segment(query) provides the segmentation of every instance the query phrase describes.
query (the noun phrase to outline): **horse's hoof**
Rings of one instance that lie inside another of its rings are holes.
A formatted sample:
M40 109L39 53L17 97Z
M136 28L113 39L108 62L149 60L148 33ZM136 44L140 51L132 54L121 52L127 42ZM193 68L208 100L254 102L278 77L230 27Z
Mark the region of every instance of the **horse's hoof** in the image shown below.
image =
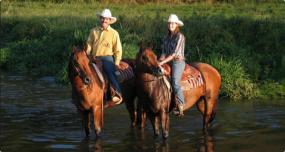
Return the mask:
M102 136L101 133L102 135L101 131L96 131L96 133L95 133L97 138L100 138Z
M135 128L136 126L136 122L132 122L131 124L131 128Z
M168 131L166 131L165 133L164 131L163 138L166 139L167 139L169 135Z

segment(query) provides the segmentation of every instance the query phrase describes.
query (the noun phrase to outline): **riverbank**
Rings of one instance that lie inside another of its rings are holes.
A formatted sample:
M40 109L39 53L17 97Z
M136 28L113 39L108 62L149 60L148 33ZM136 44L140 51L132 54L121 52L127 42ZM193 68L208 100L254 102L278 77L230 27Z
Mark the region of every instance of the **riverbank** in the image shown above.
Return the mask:
M257 5L252 3L236 4L219 3L214 5L200 3L190 4L179 4L173 5L148 3L144 5L132 4L119 4L81 3L19 2L1 1L1 40L0 44L1 50L0 66L2 70L15 72L19 71L26 74L39 76L46 75L56 76L58 81L67 83L66 67L69 55L73 45L80 45L86 40L89 30L97 24L95 13L107 7L111 9L114 16L118 16L118 22L112 26L119 31L123 46L123 58L134 58L138 48L137 43L142 40L146 40L155 44L155 49L159 54L161 41L166 30L165 21L170 13L176 13L183 20L185 25L182 30L186 37L187 43L186 50L187 62L203 61L211 64L219 70L223 78L223 83L221 95L236 100L243 98L251 98L255 97L266 98L285 98L285 45L285 20L281 12L285 12L285 3L261 3Z

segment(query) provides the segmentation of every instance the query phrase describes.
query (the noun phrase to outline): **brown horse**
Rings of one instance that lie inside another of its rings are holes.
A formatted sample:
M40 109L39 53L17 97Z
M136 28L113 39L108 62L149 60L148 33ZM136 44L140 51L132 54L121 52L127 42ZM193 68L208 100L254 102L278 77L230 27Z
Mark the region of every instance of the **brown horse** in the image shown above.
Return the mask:
M170 99L168 95L170 94L169 88L167 88L165 84L165 80L163 84L161 73L162 73L161 69L158 65L158 62L155 54L151 48L141 48L137 56L136 60L137 66L136 72L137 86L138 84L137 90L138 96L140 101L144 103L147 112L150 117L153 125L154 123L155 134L158 134L158 129L157 118L159 115L162 122L162 128L164 133L164 137L167 137L168 131L169 119L168 112L174 107L169 107L170 103ZM205 63L194 63L196 64L191 64L192 66L191 70L195 71L194 69L200 73L200 78L203 83L196 82L194 87L187 89L183 90L185 99L185 103L184 110L190 109L196 103L198 110L203 114L203 126L204 130L208 127L209 123L213 121L216 112L218 96L221 84L221 77L218 71L210 65ZM172 93L171 101L171 105L174 106L175 104L175 99ZM165 67L166 71L170 72L170 68L167 64ZM189 73L193 75L193 72Z
M171 93L168 89L167 85L164 83L163 76L158 74L158 63L156 59L156 55L149 48L145 49L141 48L139 53L137 54L136 61L136 77L137 93L139 101L143 107L147 115L150 120L154 130L154 133L156 136L159 135L159 120L160 118L164 138L167 138L169 133L169 115L171 100ZM145 125L145 119L142 119L142 127L146 126Z
M106 91L106 82L100 78L100 74L97 73L92 62L92 59L90 59L85 50L74 48L69 61L68 70L68 76L72 86L72 100L81 115L83 124L85 131L87 137L90 132L91 113L93 113L94 126L96 135L99 136L102 130L103 126L104 98L104 94ZM133 78L121 83L123 99L126 103L127 108L130 114L131 119L133 125L136 120L136 114L134 108L134 100L136 96L135 93L134 82L134 78ZM102 70L99 65L97 69ZM112 103L111 106L115 106Z

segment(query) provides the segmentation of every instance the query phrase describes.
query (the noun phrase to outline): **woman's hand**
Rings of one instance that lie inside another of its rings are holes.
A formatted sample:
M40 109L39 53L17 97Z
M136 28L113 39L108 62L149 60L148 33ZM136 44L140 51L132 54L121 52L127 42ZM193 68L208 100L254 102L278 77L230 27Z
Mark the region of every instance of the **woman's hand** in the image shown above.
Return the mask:
M164 63L165 62L162 61L158 62L158 65L161 67Z
M157 60L161 62L162 61L165 59L165 56L164 55L160 56L161 57Z

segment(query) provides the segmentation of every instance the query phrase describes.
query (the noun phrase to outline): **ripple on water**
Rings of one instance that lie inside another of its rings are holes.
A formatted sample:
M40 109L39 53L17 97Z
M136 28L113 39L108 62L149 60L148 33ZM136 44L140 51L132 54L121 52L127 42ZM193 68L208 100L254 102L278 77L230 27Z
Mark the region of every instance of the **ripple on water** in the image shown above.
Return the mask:
M55 149L62 149L60 150L67 149L75 149L76 147L76 145L66 144L53 144L49 146L50 148Z

